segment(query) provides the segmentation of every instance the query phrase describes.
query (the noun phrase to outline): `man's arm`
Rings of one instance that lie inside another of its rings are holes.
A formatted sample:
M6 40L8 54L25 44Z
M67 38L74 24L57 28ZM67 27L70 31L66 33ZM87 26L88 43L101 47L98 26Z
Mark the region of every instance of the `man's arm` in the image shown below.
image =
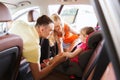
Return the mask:
M41 70L40 64L38 63L30 63L30 67L32 72L32 74L34 78L34 80L39 80L48 75L52 70L55 66L55 63L54 65L52 64Z
M54 68L60 63L64 61L65 60L65 56L56 56L55 58L54 56L54 61L49 65L41 70L41 67L39 63L30 63L30 67L32 72L32 74L34 78L34 80L39 80L47 76L52 70Z

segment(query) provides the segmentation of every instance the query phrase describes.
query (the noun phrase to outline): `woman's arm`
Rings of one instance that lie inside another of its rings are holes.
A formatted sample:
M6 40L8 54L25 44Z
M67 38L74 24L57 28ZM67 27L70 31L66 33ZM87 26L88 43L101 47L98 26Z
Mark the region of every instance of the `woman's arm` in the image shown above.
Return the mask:
M79 31L76 31L75 28L74 28L68 24L65 23L65 26L67 26L67 30L72 33L76 35L80 34L79 33Z
M57 41L58 49L58 53L63 53L63 48L62 44L63 42L62 38L58 38Z

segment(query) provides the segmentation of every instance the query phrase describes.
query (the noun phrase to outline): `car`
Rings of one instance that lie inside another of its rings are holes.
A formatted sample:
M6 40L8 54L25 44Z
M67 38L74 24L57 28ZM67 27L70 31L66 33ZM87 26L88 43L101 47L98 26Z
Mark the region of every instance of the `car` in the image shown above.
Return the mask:
M118 0L113 0L115 1L109 0L59 0L43 0L45 1L39 0L0 0L1 5L5 5L5 9L7 8L9 14L6 14L7 17L10 13L11 19L7 20L1 17L3 17L4 16L0 16L0 57L1 57L0 64L2 67L0 70L1 73L5 72L1 69L5 67L1 65L3 65L4 61L2 61L3 56L1 56L3 53L5 54L9 52L17 54L17 50L15 46L14 48L16 49L11 50L4 53L3 47L4 47L4 45L8 46L7 43L11 43L12 46L14 43L7 41L4 43L3 37L10 33L8 32L11 27L9 25L11 21L21 20L25 22L31 26L32 27L34 27L36 22L37 18L43 15L47 15L50 16L55 13L59 14L66 23L70 24L71 29L76 32L79 33L80 30L85 26L91 26L96 29L96 31L95 35L102 35L102 39L94 49L91 54L90 52L91 51L86 51L85 54L90 54L88 59L89 60L85 61L86 56L84 55L80 55L79 57L80 63L82 63L86 62L86 65L85 64L82 77L78 79L81 80L119 80L120 78L119 73L120 75L120 48L119 50L120 44L119 46L120 38L119 36L120 32L120 22L119 24L120 18L120 13L119 9L120 5L120 1ZM6 73L3 77L2 73L0 76L0 80L27 80L32 80L29 67L29 62L28 64L25 60L21 60L19 59L15 61L20 61L16 64L20 64L14 67L18 68L17 69L13 71L14 78L10 76L13 76ZM16 43L20 48L20 54L22 54L21 50L23 50L22 47L23 49L22 41L20 37L16 35L13 36L18 38L20 43ZM0 15L3 15L2 11L4 8L0 6ZM46 54L48 55L43 55L43 58L49 58L47 57L51 55ZM47 50L42 50L45 51L49 51L47 52L43 52L46 53L50 53L48 47ZM45 47L49 45L48 44L44 44L44 48L47 48ZM5 66L9 67L9 64L5 64ZM7 78L2 78L5 76L7 77L9 75L9 77ZM93 40L95 39L93 38L95 37L89 38ZM62 74L60 75L65 76L67 75ZM98 38L94 38L97 40L98 40ZM11 69L11 67L9 71L8 69L8 73ZM66 79L63 77L63 78L63 80ZM7 46L7 48L5 50L9 48ZM6 36L5 39L7 39ZM54 79L57 80L59 79Z

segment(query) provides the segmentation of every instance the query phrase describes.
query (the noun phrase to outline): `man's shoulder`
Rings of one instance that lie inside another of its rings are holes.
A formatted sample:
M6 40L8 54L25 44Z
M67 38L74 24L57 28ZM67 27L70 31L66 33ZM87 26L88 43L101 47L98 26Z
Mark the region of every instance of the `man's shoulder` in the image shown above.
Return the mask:
M12 23L12 27L10 28L8 32L11 33L19 35L26 35L26 32L28 34L29 32L29 35L32 29L34 32L34 28L33 30L32 27L25 22L21 20L16 20L18 21L15 21Z

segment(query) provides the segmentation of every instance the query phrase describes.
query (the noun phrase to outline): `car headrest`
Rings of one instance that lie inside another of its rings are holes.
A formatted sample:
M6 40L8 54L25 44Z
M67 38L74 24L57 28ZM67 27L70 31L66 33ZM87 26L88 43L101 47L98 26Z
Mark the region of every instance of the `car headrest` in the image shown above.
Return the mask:
M11 20L12 20L10 13L8 9L4 4L0 2L0 22L7 22Z
M96 31L92 33L88 36L87 43L88 47L91 48L95 48L102 39L103 38L101 32L102 31Z
M40 15L38 11L34 10L32 10L28 12L28 22L35 22Z

